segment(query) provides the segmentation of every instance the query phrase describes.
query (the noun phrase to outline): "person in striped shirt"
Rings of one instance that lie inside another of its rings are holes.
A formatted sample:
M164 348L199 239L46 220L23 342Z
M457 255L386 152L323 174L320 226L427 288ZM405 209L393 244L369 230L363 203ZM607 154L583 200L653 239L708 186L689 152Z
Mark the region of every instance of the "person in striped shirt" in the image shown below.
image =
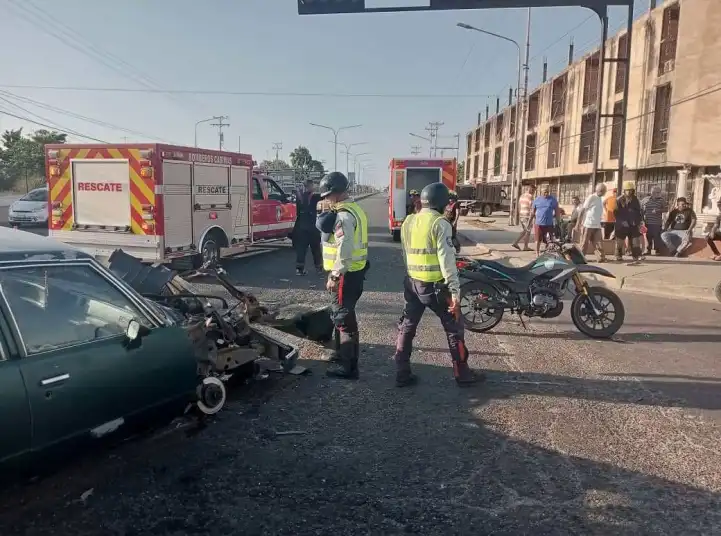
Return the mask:
M535 195L535 185L530 185L525 188L525 192L519 197L519 220L522 227L522 231L517 238L510 246L520 251L519 242L522 240L524 244L523 251L531 251L529 244L529 240L531 235L532 225L532 206Z
M659 248L663 243L661 239L661 235L663 226L663 214L668 211L666 201L662 196L660 187L656 186L651 189L651 194L643 199L641 203L643 221L647 229L646 234L646 255L651 255L652 248L657 256L660 254Z

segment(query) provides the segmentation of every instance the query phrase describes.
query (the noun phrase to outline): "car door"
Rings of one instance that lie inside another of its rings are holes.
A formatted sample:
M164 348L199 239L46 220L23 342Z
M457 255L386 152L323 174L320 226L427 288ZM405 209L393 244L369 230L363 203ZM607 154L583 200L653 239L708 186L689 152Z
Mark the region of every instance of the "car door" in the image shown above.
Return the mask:
M4 316L0 315L0 409L0 461L0 465L10 462L15 462L30 452L31 444L31 418L28 398L19 365L18 353L11 353L7 344L8 325Z
M273 236L286 236L295 222L295 205L280 187L272 179L264 178L269 206L269 210L271 214L270 227Z
M269 203L265 196L260 179L255 175L252 180L252 208L253 218L252 222L253 234L253 239L264 238L268 231L268 224L270 220L269 211Z
M180 327L160 327L141 310L135 297L90 264L71 263L0 269L0 284L13 319L12 326L23 355L20 364L32 416L32 449L38 450L86 435L101 437L124 426L129 418L193 391L197 383L196 362L190 342ZM125 334L130 320L136 320L149 332L136 347L129 348Z

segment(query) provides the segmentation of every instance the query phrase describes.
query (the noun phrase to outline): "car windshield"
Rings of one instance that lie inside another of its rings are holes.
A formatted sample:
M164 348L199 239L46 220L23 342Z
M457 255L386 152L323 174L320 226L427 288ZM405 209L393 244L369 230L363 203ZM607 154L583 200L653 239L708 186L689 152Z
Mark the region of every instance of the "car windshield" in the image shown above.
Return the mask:
M47 202L48 200L48 190L43 188L39 189L33 190L28 193L19 199L22 201L26 201Z

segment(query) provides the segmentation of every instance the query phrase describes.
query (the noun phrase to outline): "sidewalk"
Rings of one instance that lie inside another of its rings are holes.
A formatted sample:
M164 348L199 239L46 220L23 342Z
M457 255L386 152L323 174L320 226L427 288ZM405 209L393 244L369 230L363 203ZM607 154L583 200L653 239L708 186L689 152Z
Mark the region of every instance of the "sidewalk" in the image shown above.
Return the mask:
M587 277L596 284L602 284L611 288L669 297L717 302L713 290L721 278L721 263L695 258L648 257L637 265L629 266L627 261L621 263L610 261L601 265L615 275L616 279L593 276ZM507 216L485 218L462 218L458 226L458 234L475 248L474 255L479 255L515 266L525 265L535 258L535 252L522 252L510 247L522 228L506 226ZM536 248L532 241L529 247Z

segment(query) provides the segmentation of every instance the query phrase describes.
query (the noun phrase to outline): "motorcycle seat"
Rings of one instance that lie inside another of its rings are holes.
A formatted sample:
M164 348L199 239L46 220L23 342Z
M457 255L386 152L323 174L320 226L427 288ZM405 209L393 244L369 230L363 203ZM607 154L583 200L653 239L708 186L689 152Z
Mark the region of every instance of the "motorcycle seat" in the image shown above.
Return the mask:
M490 269L507 275L513 277L529 271L537 261L534 259L524 266L518 267L496 261L488 260L479 260L478 263L489 268Z

